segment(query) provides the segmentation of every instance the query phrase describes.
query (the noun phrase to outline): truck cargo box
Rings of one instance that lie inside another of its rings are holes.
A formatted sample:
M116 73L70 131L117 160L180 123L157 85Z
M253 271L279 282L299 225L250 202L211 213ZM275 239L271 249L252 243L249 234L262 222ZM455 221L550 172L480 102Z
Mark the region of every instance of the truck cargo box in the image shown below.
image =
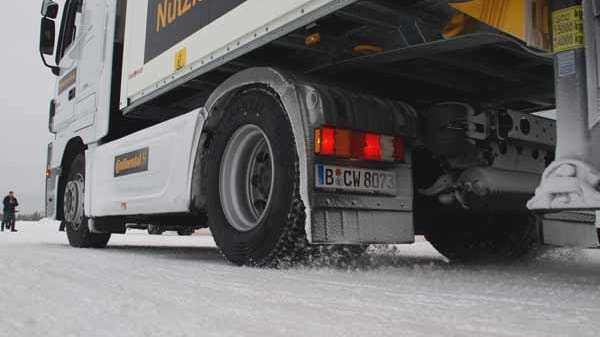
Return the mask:
M148 0L146 1L129 1L127 5L126 18L126 25L120 108L126 110L162 93L177 85L212 69L334 11L357 0L162 0Z

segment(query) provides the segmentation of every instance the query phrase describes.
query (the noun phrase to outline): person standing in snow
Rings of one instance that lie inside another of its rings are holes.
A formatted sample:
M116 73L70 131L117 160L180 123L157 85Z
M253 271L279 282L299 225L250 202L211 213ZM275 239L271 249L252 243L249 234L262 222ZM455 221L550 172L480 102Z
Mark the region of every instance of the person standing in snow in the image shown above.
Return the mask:
M11 230L12 232L16 232L15 223L16 223L15 219L16 207L19 205L17 200L14 195L14 191L10 191L8 195L4 198L3 203L4 207L3 214L3 218L1 227L1 231L4 231L4 227L6 226L7 230Z

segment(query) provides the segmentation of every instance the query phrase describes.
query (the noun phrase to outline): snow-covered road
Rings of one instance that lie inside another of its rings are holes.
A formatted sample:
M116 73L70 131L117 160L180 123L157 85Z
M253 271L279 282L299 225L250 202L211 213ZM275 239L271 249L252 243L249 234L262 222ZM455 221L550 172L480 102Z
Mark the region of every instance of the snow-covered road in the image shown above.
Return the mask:
M370 252L369 259L350 269L338 266L297 268L285 270L265 270L230 266L219 256L210 237L201 235L185 238L174 236L151 237L140 231L124 236L114 236L108 250L85 250L68 248L64 233L58 233L55 222L21 223L19 233L0 233L0 336L86 336L345 336L600 336L600 250L554 249L539 257L515 265L477 266L450 265L425 242L396 249L381 249Z

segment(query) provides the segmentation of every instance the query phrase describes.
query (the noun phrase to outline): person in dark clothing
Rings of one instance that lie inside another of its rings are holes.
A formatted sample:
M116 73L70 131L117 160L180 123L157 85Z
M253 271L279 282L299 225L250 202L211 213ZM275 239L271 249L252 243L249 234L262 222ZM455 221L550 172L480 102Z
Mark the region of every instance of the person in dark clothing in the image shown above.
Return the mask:
M3 218L1 227L1 231L4 231L4 227L6 226L7 230L11 230L13 232L17 232L15 225L16 221L15 220L16 207L19 205L17 200L14 195L14 191L10 191L8 196L5 197L3 201L4 208L3 213Z

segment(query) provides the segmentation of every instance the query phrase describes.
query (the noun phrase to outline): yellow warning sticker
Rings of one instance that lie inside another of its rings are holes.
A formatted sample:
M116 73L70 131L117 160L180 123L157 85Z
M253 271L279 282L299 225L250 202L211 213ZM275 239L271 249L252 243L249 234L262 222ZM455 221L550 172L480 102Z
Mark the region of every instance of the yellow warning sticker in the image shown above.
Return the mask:
M174 67L175 71L179 71L187 65L187 50L188 49L184 48L180 50L175 54L174 65Z
M578 5L553 12L553 46L554 52L558 52L580 48L584 47L584 37L583 14L582 6Z

